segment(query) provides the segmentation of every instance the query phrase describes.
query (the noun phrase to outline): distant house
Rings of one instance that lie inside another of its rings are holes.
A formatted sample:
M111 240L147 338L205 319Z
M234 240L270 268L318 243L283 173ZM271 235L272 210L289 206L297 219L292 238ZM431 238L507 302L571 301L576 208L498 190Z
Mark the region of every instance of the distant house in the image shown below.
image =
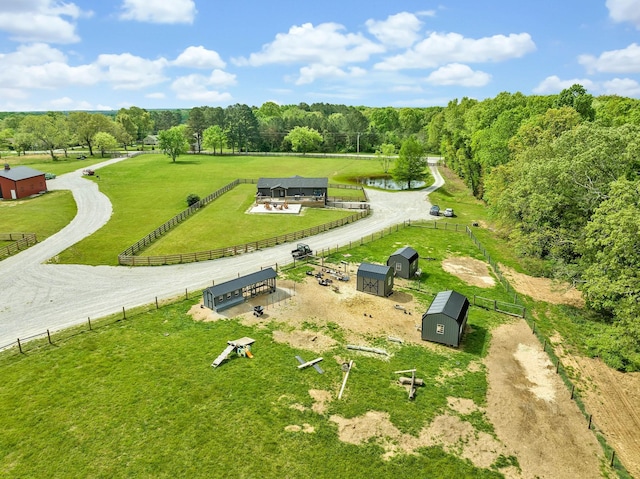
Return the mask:
M205 289L203 293L203 300L204 306L218 312L244 302L246 297L251 297L264 292L270 293L276 291L276 271L272 268L266 268L261 270Z
M392 268L388 266L369 263L362 263L359 267L357 273L357 280L356 289L359 291L385 297L393 293L394 276Z
M419 256L416 250L410 247L403 247L394 252L387 261L387 265L393 268L396 276L407 279L413 278L418 270Z
M429 308L422 316L422 339L456 347L460 345L462 337L467 321L469 306L469 301L465 296L450 289L449 291L439 292L432 302Z
M328 191L328 178L307 178L299 176L284 178L259 178L257 186L257 198L262 199L286 200L289 202L314 201L325 205Z
M45 173L39 171L25 166L15 166L12 169L8 163L4 165L4 169L0 171L0 197L4 199L18 199L28 197L32 195L47 191Z
M152 145L154 146L158 144L158 136L156 135L147 135L143 140L143 144L146 145Z

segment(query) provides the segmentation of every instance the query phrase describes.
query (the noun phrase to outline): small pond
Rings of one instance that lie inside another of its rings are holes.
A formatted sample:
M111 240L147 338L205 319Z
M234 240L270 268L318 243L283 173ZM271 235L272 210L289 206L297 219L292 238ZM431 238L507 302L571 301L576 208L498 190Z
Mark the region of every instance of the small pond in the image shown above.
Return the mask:
M379 177L361 177L357 178L358 183L363 185L370 186L382 189L391 190L407 190L407 185L406 181L401 184L397 183L390 177L384 176ZM426 186L426 182L422 181L412 181L411 184L412 189L418 189L422 188Z

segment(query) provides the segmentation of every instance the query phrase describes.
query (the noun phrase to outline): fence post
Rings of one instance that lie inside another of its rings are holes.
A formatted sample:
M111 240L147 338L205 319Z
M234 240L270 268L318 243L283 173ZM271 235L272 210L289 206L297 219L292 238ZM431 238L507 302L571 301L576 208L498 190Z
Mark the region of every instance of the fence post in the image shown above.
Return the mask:
M19 352L22 353L23 353L22 346L21 348L21 343L19 338L17 338L18 348L19 346Z
M90 332L92 329L91 320L90 322L90 317L88 317L88 323Z
M188 299L188 290L189 289L185 288L185 299Z
M574 399L574 396L575 386L576 385L572 384L571 393L570 399Z
M158 300L157 296L156 295L155 300L156 309L159 309Z
M615 450L612 450L611 458L610 463L610 467L613 467L615 456Z
M51 340L50 332L48 328L47 330L47 332L48 340L49 344L53 344Z
M123 317L123 319L126 319L126 316L125 307L122 307Z
M588 418L588 429L591 429L592 419L592 414L590 414Z

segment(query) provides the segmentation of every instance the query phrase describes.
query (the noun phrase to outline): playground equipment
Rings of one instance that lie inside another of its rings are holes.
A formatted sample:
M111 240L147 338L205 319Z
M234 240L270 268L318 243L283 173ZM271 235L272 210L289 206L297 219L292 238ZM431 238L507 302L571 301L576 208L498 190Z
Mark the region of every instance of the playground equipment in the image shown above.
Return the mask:
M231 352L235 351L238 356L253 358L253 354L251 352L251 345L256 341L253 339L248 337L244 337L239 339L231 341L227 341L228 346L226 348L213 362L211 366L215 368L219 366L228 356Z

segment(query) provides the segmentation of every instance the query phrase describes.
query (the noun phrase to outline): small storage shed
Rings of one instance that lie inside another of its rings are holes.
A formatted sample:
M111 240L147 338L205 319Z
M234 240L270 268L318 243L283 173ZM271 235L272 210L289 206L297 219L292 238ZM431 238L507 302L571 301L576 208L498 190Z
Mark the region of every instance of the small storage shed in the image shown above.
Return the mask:
M45 173L39 171L25 166L16 166L11 168L8 162L0 172L0 197L4 199L19 199L43 192L47 190L45 177Z
M390 266L367 263L362 263L359 267L357 273L357 290L363 292L385 297L391 295L393 291L393 283L394 277L393 270Z
M450 289L449 291L439 292L432 302L429 308L422 316L422 339L440 343L456 347L460 344L467 321L469 302L465 296Z
M387 261L387 265L393 268L396 276L407 279L413 278L418 269L419 257L417 251L410 247L403 247L394 252Z
M210 287L204 290L203 295L203 300L204 306L218 312L244 302L246 297L252 297L260 293L270 293L276 291L276 271L272 268L265 268L265 269L216 285Z

